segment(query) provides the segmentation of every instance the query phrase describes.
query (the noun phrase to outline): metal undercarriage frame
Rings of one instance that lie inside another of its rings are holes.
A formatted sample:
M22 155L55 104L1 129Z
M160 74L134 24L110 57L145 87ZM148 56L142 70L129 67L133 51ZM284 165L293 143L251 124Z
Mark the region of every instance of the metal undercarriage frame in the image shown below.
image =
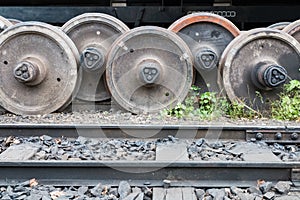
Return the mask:
M194 12L211 12L225 17L237 25L242 30L256 27L270 25L270 24L282 21L294 21L300 18L300 5L292 5L288 6L163 6L128 6L124 7L96 6L0 6L0 15L1 15L7 18L14 18L23 21L41 21L53 24L62 24L73 17L88 12L96 12L105 13L116 17L131 27L143 25L158 25L167 27L169 25L179 18L187 14Z

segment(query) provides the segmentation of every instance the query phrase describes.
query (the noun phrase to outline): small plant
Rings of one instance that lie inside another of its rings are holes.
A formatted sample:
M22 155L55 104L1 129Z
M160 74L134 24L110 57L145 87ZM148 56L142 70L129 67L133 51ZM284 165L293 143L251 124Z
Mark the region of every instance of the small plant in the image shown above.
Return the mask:
M177 118L183 118L184 116L186 106L184 104L180 103L178 103L174 108L169 110L167 109L166 109L162 111L164 115L171 116L175 116Z
M274 119L285 120L300 120L300 82L297 80L293 80L286 84L284 85L284 89L282 93L279 95L280 99L272 103L272 108L271 113L272 111L272 116Z
M207 92L201 93L199 88L196 86L191 86L188 96L183 103L179 103L175 108L171 109L166 109L162 112L164 116L173 116L177 118L197 117L200 119L212 119L217 118L221 116L225 116L231 118L243 118L250 119L263 117L262 113L255 110L248 106L241 100L234 102L229 102L225 97L219 96L214 92ZM271 103L271 115L273 119L284 120L293 120L300 121L300 81L296 80L292 80L287 84L285 84L283 88L283 92L279 95L279 99ZM256 96L258 97L261 102L263 102L263 96L258 92L256 92Z
M217 118L222 116L226 116L230 118L245 118L252 119L261 115L241 102L237 101L233 103L228 102L228 101L225 97L219 96L214 92L207 92L201 93L199 88L196 86L192 86L187 97L183 103L179 103L172 109L165 109L160 113L164 116L173 116L179 118L197 117L200 119L212 119Z
M208 92L200 93L200 88L196 86L192 86L190 89L188 96L183 103L181 103L177 104L175 108L171 109L167 109L163 111L162 112L163 115L172 116L174 116L178 118L189 117L198 117L201 119L211 119L215 117L221 116L224 112L224 107L228 107L228 103L225 99L218 97L216 93L214 92Z
M247 106L244 103L236 101L234 102L232 102L228 107L226 111L227 115L231 118L244 118L251 119L261 117L261 114Z
M183 103L179 103L172 109L164 109L161 113L162 115L167 116L173 116L177 118L181 118L193 115L196 107L198 103L199 93L200 89L198 87L194 86L192 86L189 91L189 93L187 97Z
M217 109L216 105L217 101L216 93L212 92L203 92L199 97L198 103L198 107L196 110L196 114L201 118L211 118L213 117L215 113L214 113Z
M233 102L228 108L227 111L227 115L232 118L239 118L244 116L244 105L237 102Z

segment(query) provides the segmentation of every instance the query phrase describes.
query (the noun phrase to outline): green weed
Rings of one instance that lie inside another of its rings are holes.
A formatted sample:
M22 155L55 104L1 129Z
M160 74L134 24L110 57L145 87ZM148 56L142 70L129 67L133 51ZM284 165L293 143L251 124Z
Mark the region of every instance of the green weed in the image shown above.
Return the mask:
M214 92L208 92L200 93L200 87L192 86L189 92L188 96L183 103L177 104L175 108L171 109L166 109L161 112L163 116L173 116L177 118L197 117L200 119L212 119L217 118L221 116L225 116L231 118L243 118L250 119L263 117L261 113L252 109L245 104L241 101L229 102L225 97L219 96ZM275 101L271 104L271 116L273 119L284 120L296 120L300 121L300 81L296 80L293 80L289 83L284 85L284 90L279 96L279 100ZM257 92L256 94L261 100L262 98L261 93Z
M284 85L284 89L282 93L279 95L280 99L272 103L271 110L272 114L272 118L280 120L300 120L300 82L297 80L293 80L286 84Z

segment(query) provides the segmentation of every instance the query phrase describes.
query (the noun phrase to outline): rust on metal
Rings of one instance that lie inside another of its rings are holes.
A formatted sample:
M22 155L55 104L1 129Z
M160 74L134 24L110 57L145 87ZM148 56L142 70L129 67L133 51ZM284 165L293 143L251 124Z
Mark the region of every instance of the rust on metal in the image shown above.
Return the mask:
M234 37L238 36L240 33L239 29L230 21L225 18L215 14L209 13L195 13L188 15L181 18L173 23L169 28L171 30L176 33L183 29L184 28L195 23L203 22L214 23L224 27L226 29L230 32L231 32Z

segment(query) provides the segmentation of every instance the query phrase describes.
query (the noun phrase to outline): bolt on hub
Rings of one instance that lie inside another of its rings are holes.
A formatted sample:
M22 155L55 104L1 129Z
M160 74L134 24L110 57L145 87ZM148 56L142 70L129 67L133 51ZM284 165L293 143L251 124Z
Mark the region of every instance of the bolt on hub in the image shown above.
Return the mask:
M95 71L100 69L104 64L105 60L103 55L100 51L95 48L91 47L87 48L82 52L81 60L82 58L82 65L85 70L90 71Z
M140 77L141 81L147 85L150 85L155 83L159 80L160 72L160 65L157 61L153 60L145 60L144 62L143 60L141 64L139 64L140 70Z
M14 68L14 75L15 79L22 83L29 83L35 80L36 80L37 76L39 73L39 72L38 68L31 63L26 61L24 61L20 63Z
M216 68L218 63L218 59L217 55L213 50L209 49L203 49L199 51L196 56L195 63L200 69L207 70L211 70Z

